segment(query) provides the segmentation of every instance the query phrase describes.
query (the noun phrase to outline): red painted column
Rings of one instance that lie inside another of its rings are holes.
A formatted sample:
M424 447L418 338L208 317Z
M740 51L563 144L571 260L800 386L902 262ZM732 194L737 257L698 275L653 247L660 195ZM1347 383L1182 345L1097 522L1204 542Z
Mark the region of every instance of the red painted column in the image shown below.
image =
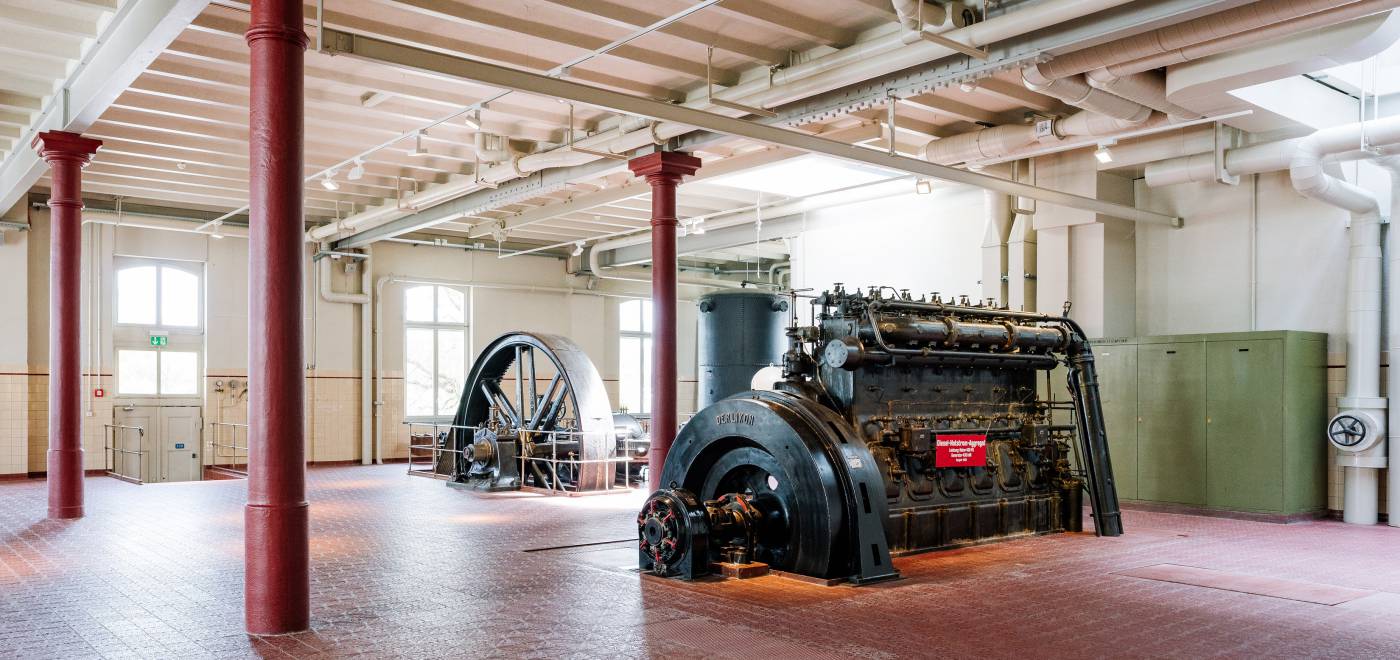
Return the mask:
M702 164L700 159L682 152L656 152L629 160L629 168L636 176L644 176L651 187L653 341L651 423L651 445L648 459L649 487L653 492L662 485L658 481L677 429L677 360L676 317L677 295L676 230L679 224L676 217L676 188L683 176L694 174Z
M49 317L49 446L47 457L48 518L78 518L84 515L84 454L81 435L82 375L80 330L81 306L81 214L82 208L81 171L101 145L101 141L66 132L50 131L36 135L32 145L50 166L51 192L48 205L51 209Z
M248 502L245 511L245 623L249 634L280 634L306 630L309 626L308 505L305 494L302 286L303 238L303 57L308 40L303 30L301 0L252 0L250 26L244 37L250 49L249 330L249 430Z

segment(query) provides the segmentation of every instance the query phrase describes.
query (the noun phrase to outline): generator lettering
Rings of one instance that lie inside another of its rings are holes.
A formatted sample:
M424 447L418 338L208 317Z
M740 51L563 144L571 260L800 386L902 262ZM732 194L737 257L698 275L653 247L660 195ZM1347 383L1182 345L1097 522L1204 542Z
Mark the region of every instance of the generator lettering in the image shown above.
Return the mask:
M715 419L717 424L745 424L750 425L754 424L754 416L748 413L734 412L725 412L717 414Z

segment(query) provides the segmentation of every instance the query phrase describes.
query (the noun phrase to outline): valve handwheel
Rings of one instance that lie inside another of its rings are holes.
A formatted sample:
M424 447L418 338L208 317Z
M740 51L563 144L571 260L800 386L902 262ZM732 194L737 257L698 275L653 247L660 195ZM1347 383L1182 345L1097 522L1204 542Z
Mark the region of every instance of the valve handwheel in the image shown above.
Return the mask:
M1366 440L1368 433L1367 425L1360 419L1352 415L1343 414L1335 416L1328 426L1328 432L1329 440L1335 445L1341 448L1355 447Z

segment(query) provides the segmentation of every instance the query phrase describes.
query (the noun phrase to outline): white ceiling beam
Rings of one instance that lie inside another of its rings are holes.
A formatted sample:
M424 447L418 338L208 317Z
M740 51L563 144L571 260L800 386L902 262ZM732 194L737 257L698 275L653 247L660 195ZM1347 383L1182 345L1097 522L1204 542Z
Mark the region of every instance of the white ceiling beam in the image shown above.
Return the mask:
M726 0L713 8L717 11L731 15L761 26L821 44L838 48L849 45L855 41L856 33L788 9L780 8L758 0Z
M718 50L733 53L765 64L774 65L783 63L789 57L786 51L744 41L681 22L661 27L658 32L679 38L701 46L713 46ZM633 29L654 24L665 17L661 14L655 14L605 0L547 0L550 4L567 9L581 16L588 16L621 27ZM886 0L870 0L887 4Z
M208 0L128 0L107 25L80 65L62 84L65 93L55 95L44 110L28 127L24 141L46 130L61 130L81 133L94 123L115 99L208 4ZM0 167L0 208L8 208L17 202L43 174L46 167L36 151L24 145L8 154Z
M461 4L447 0L378 0L391 6L467 27L501 30L530 38L542 39L586 51L594 51L609 44L609 38L569 29L563 24L528 20L517 15ZM628 44L615 47L603 56L659 69L674 74L680 74L699 80L705 80L706 64L669 53ZM738 81L739 73L722 68L714 68L712 73L716 84L731 85Z

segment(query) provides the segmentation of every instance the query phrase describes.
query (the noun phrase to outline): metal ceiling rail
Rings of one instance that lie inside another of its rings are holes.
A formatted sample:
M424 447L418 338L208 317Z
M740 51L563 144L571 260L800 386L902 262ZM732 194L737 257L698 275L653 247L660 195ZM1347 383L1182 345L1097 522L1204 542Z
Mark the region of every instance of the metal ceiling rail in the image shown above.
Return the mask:
M981 188L1133 221L1181 227L1181 218L1065 192L1052 190L838 142L791 130L730 117L478 61L442 54L343 31L326 29L326 51L404 69L428 72L505 89L568 100L622 113L668 121L842 159Z

